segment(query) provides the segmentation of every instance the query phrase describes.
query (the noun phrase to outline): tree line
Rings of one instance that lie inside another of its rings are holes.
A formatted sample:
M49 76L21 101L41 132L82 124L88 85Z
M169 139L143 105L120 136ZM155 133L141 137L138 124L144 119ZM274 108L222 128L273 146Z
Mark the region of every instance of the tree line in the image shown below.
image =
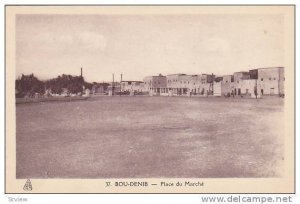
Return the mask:
M69 94L75 94L82 93L84 88L86 89L90 89L92 88L92 84L85 81L83 77L81 76L76 76L68 75L64 74L55 78L49 80L43 81L38 79L34 74L26 75L22 74L22 76L15 81L16 97L33 97L35 94L44 95L46 92L54 94L62 94L65 90Z

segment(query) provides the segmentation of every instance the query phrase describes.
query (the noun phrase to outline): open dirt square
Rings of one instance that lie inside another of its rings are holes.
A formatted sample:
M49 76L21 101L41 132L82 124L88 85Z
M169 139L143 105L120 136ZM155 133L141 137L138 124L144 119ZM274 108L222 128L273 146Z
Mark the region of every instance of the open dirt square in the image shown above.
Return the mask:
M282 175L284 128L284 99L276 97L259 99L223 98L155 97L137 97L115 96L113 97L93 97L86 101L33 103L29 104L20 104L16 105L17 178L184 178L263 177L276 177Z

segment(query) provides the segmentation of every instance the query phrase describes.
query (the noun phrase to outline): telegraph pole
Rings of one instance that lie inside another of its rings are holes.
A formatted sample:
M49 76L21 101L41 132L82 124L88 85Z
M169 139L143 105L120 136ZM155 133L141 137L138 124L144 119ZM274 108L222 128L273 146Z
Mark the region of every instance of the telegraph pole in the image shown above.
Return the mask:
M120 87L120 95L121 97L122 87L122 74L121 74Z
M113 79L112 86L112 97L114 94L114 72L112 75Z

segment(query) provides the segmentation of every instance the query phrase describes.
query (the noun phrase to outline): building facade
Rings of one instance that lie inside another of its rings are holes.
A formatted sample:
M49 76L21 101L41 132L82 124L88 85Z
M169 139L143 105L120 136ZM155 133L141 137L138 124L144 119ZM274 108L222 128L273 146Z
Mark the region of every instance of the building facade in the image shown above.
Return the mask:
M166 76L167 82L168 95L172 96L175 95L186 95L188 90L188 86L189 80L188 76L185 74L172 74Z
M143 81L122 81L121 84L121 92L125 92L132 93L130 92L137 93L142 93L146 92L145 85Z
M258 71L258 77L257 84L258 94L263 95L283 95L284 93L284 83L285 79L284 74L284 68L282 67L273 67L269 68L259 68Z
M144 90L149 93L149 95L153 96L154 95L164 95L168 93L167 90L167 80L166 78L167 77L160 74L157 76L151 76L145 77L143 81L144 81Z
M108 93L108 89L109 83L94 83L92 87L91 94L98 94L103 95Z
M232 94L234 90L234 76L232 75L226 75L218 77L215 78L213 88L214 88L213 95L216 96L228 96Z
M223 79L214 82L214 95L218 96L231 94L255 97L260 97L264 95L284 95L284 79L285 81L284 72L284 67L272 67L268 68L261 68L249 70L249 72L235 72L232 76L230 75L219 77Z
M235 95L242 95L242 91L243 81L246 80L250 79L250 73L248 72L243 71L241 72L235 72L233 75L234 80L233 81L234 85L233 83L234 90L233 91Z
M112 96L113 95L119 95L121 90L120 85L120 83L118 82L110 82L108 88L107 87L108 95Z
M177 74L172 74L165 76L161 75L155 76L149 76L144 78L143 82L139 81L126 81L122 82L122 91L127 91L131 90L139 92L145 92L150 94L148 95L173 96L182 96L200 95L206 96L210 95L219 96L232 96L239 95L244 96L259 97L263 95L284 95L284 82L285 80L283 67L272 67L270 68L260 68L247 71L236 72L231 75L218 76L206 74L195 75Z
M213 91L213 87L214 75L209 75L205 74L197 75L176 74L171 74L173 75L167 75L167 85L169 93L169 95L203 95L214 92Z

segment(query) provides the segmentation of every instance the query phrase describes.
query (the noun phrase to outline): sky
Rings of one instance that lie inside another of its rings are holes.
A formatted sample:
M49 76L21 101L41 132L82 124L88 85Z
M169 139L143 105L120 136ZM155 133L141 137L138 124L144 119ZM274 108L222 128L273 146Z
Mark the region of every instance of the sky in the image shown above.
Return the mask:
M22 74L33 74L44 81L62 74L80 75L80 70L82 66L84 79L89 82L95 82L112 81L112 74L115 73L115 80L120 81L120 74L123 74L123 80L141 80L146 76L161 74L165 75L178 73L193 74L208 74L225 75L256 68L280 66L284 66L284 28L284 18L280 15L257 15L251 14L237 15L121 15L17 15L16 22L16 78Z

